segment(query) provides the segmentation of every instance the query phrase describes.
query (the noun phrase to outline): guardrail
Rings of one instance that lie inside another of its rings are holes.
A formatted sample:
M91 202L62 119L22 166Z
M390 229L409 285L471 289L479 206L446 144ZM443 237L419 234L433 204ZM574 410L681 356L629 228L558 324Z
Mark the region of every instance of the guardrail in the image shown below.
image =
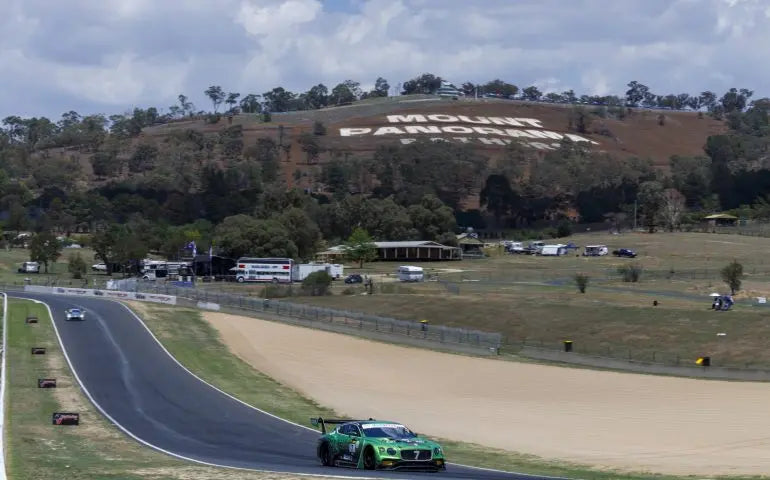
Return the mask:
M201 305L207 309L213 304L245 312L267 316L279 321L287 321L321 329L337 331L388 341L394 340L420 346L432 346L451 350L470 351L477 353L498 355L502 338L501 334L397 319L355 312L294 303L272 299L265 299L192 288L185 288L168 285L138 283L137 292L168 295L189 300L195 306Z

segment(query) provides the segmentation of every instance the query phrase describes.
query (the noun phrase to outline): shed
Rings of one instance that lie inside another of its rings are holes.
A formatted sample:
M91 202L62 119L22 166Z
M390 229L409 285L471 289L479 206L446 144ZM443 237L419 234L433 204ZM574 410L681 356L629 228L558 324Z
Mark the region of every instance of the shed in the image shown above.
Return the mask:
M722 213L718 214L715 214L704 217L704 220L708 221L709 226L735 226L737 222L738 217L729 214Z
M474 234L469 235L467 234L462 234L457 236L458 245L462 251L464 257L483 257L484 255L482 248L484 247L485 243Z
M435 260L439 261L452 260L462 260L462 251L460 248L443 245L439 243L431 241L384 241L382 242L373 242L377 249L377 260L386 261L399 261L403 260L416 261L428 261ZM321 252L316 255L317 260L325 262L336 263L340 263L344 257L345 253L345 249L344 245L338 245Z

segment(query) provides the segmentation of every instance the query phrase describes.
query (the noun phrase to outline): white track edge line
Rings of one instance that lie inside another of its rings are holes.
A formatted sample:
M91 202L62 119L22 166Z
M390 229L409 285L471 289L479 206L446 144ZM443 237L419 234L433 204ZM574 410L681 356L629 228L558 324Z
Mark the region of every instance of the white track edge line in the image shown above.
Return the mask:
M129 306L122 302L117 300L103 299L109 301L113 301L120 304L125 308L139 321L158 344L177 364L191 375L203 383L232 399L254 410L271 417L279 420L317 433L318 430L299 424L267 412L236 397L224 391L204 380L179 362L165 347L141 318ZM468 465L450 462L446 464L486 471L504 473L541 479L558 480L579 480L577 479L570 479L563 477L552 477L526 474L522 473ZM180 307L184 309L190 307Z
M6 480L7 476L5 458L5 409L6 405L5 398L7 378L6 360L7 354L7 328L8 306L8 294L2 293L3 297L2 340L2 347L0 371L0 463L0 480Z
M204 384L251 409L276 419L314 432L319 432L314 429L277 416L245 402L209 383L191 371L177 360L166 348L137 314L127 305L121 301L109 299L96 299L117 303L129 311L134 318L138 320L156 342L170 358L184 370ZM92 398L78 378L78 382L91 400L103 414L133 438L151 447L170 455L208 465L251 471L263 471L269 473L295 473L289 472L275 472L207 463L199 460L192 459L166 451L134 436L103 411ZM473 469L548 480L579 480L562 477L552 477L522 473L448 462L447 464ZM71 369L77 378L75 371L65 352L66 357ZM326 476L319 474L296 474L310 476ZM331 478L367 478L365 477L335 477ZM58 331L51 315L52 321L58 337ZM45 304L48 309L50 314L50 307ZM370 477L374 479L383 477ZM59 337L60 345L62 339Z
M14 297L20 298L44 305L48 311L50 319L57 337L60 347L73 375L76 379L81 389L99 412L130 437L142 444L173 457L208 466L224 468L243 471L250 471L267 473L288 474L309 477L325 477L346 479L380 480L376 477L350 477L346 476L287 472L256 469L218 464L189 457L169 451L154 445L136 436L112 417L96 402L79 377L65 349L50 307L47 303L39 300L26 297Z

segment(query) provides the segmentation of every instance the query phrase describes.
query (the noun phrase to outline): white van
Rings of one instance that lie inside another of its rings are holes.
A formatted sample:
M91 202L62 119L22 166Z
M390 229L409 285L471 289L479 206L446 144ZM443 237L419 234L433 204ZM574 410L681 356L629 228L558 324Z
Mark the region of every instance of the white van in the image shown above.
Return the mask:
M424 281L424 272L422 267L410 266L400 266L397 271L400 282L420 282Z
M30 261L28 262L23 262L20 268L18 269L18 273L40 273L40 264L37 262Z

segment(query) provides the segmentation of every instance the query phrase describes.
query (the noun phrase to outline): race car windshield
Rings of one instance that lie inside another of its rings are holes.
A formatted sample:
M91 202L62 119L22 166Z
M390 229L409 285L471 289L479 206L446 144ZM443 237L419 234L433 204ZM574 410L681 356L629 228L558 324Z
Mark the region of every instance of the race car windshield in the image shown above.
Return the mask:
M381 425L373 426L365 425L363 429L364 436L375 438L387 438L396 439L413 438L417 436L415 434L403 425L392 425Z

